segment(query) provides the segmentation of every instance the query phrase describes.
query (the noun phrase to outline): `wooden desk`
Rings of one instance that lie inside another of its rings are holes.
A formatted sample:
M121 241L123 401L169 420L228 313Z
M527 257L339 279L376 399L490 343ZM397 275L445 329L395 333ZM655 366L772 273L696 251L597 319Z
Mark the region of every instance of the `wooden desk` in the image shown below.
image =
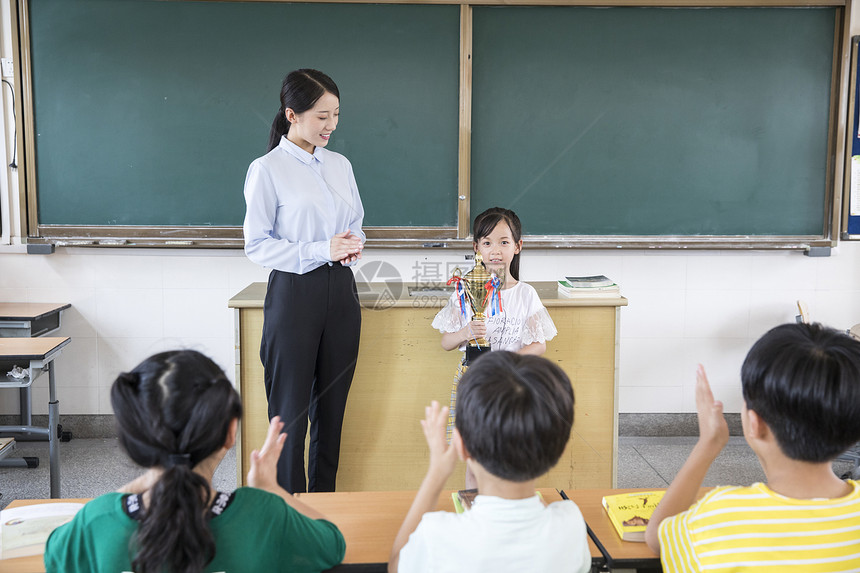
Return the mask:
M68 309L71 305L67 303L0 303L0 337L6 338L11 337L21 338L38 337L52 332L60 327L62 311ZM19 416L21 425L32 425L32 407L31 388L27 386L19 389L20 412Z
M410 297L409 291L417 285L398 283L359 283L358 288L362 309L362 329L358 361L345 413L337 491L414 490L419 487L428 463L426 443L418 420L432 399L448 404L453 376L462 353L442 351L439 333L429 325L437 312L448 301L445 293ZM616 480L617 438L617 381L619 309L628 303L623 297L608 299L580 299L559 297L555 282L532 282L560 332L548 345L546 357L558 363L572 380L576 397L575 423L567 449L556 467L538 481L538 487L579 488L613 487ZM227 305L235 310L237 359L236 377L244 408L238 450L238 481L244 483L251 451L263 444L268 426L267 404L259 355L266 283L254 283L232 298ZM462 463L446 484L447 489L462 489L465 468Z
M661 488L629 488L620 489L563 490L563 493L579 507L586 522L607 553L606 561L609 568L625 568L660 571L660 558L645 543L622 541L615 530L602 505L602 498L607 495L641 491L655 491ZM701 488L697 499L701 497L712 488Z
M45 569L43 555L35 555L33 556L23 557L11 559L0 560L0 570L6 573L44 573ZM30 505L46 503L87 503L91 499L37 499L33 500L14 500L6 507L9 509Z
M0 303L0 337L37 337L52 332L60 327L61 312L71 307L69 303Z
M339 527L345 538L347 547L343 564L335 569L353 570L358 566L369 571L384 571L397 533L415 496L416 491L307 493L298 495L301 500L320 512ZM443 491L438 500L435 510L454 512L451 491ZM551 503L562 499L558 491L552 488L539 488L545 503ZM593 560L603 561L603 557L598 548L588 540Z
M0 338L0 388L29 388L35 380L46 370L49 376L48 427L41 427L25 424L18 426L0 426L0 435L37 436L49 440L50 476L50 494L52 498L60 498L59 427L59 402L57 398L53 361L70 341L69 337L42 337L40 338ZM22 379L16 379L6 374L14 365L26 366L29 376ZM28 467L26 460L2 460L0 464L4 467Z
M343 563L331 571L358 572L385 571L395 537L415 496L416 491L400 491L396 492L358 492L306 493L299 496L302 501L325 515L327 519L336 524L343 534L346 542L346 553ZM0 570L9 573L44 573L44 564L41 556L27 557L0 561ZM436 510L453 512L452 491L444 491L438 499ZM9 508L53 501L84 502L89 500L16 500L9 504ZM562 499L556 489L541 487L540 492L546 502L551 503ZM595 563L602 563L603 556L594 544L589 541L592 558Z

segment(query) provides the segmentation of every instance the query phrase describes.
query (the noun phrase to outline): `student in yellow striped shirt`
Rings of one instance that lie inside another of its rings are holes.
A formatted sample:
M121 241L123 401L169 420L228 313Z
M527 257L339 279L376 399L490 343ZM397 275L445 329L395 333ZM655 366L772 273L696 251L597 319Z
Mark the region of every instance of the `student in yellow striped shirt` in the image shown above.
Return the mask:
M654 513L646 530L646 542L661 558L664 572L710 572L803 573L860 571L860 482L840 479L832 470L832 460L860 439L860 342L838 331L815 324L785 324L772 329L754 344L743 364L741 376L745 404L741 416L745 439L758 457L768 481L747 487L719 487L695 502L705 474L727 442L729 434L721 402L715 401L702 365L698 367L696 393L700 438Z

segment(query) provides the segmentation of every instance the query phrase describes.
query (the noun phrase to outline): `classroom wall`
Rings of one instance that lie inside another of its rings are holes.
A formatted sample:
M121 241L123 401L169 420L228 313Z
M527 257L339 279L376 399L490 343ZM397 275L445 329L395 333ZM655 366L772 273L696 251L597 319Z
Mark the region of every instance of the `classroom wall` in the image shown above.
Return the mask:
M860 243L840 243L829 258L810 258L795 252L526 250L521 263L523 281L554 280L561 274L605 274L617 280L630 305L621 310L620 351L620 413L678 413L695 411L693 390L695 365L702 361L710 374L716 397L724 401L728 412L739 412L741 401L738 372L744 355L751 343L771 326L795 319L797 298L807 301L813 319L844 329L860 322ZM251 282L265 280L267 273L244 258L242 251L150 250L60 248L51 256L31 256L21 253L17 180L11 169L0 171L0 222L12 231L0 246L0 301L71 302L60 334L74 338L57 362L60 408L65 414L110 414L109 385L120 370L129 368L151 353L174 347L194 348L210 354L233 378L235 361L233 312L226 305L228 299ZM356 270L360 278L372 278L380 262L392 263L404 281L427 280L463 260L463 252L369 249ZM3 132L6 144L6 165L11 161L12 132L8 88L4 92ZM9 3L2 3L1 57L11 57ZM46 413L47 381L44 376L34 384L34 413ZM0 414L17 413L17 393L0 391ZM851 33L860 33L860 21L855 13Z
M717 397L725 402L727 411L739 411L738 369L750 344L771 326L794 319L797 299L806 300L814 319L845 329L860 321L860 244L841 243L830 258L810 258L797 253L743 252L637 252L525 251L522 260L523 280L552 280L560 273L583 274L602 273L617 279L630 305L621 309L620 366L620 412L694 412L693 380L697 361L707 366ZM266 272L248 261L240 251L145 251L59 248L52 256L0 253L0 301L71 302L61 333L74 339L57 362L61 411L68 414L111 414L108 389L117 373L156 351L178 347L196 348L213 356L232 378L234 372L233 313L226 305L228 299L251 282L265 280ZM404 280L426 279L464 259L462 252L449 254L369 249L357 270L361 278L372 278L382 260L392 264ZM44 413L47 400L46 378L35 382L35 413ZM0 414L18 412L15 392L0 392Z

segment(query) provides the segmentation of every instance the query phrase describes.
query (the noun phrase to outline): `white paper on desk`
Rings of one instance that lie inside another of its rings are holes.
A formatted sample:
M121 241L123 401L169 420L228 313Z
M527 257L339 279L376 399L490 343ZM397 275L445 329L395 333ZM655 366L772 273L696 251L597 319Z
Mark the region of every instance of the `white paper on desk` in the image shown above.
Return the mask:
M853 156L851 164L851 184L849 202L850 216L860 216L860 156Z
M70 521L84 505L80 503L45 503L14 508L0 511L0 559L15 558L43 554L47 538L54 529Z

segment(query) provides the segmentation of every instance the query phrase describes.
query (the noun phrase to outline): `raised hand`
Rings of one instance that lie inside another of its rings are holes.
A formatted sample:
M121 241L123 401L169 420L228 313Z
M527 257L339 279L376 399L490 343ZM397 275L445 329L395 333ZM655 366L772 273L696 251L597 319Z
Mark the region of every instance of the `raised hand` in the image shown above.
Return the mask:
M277 462L280 456L287 434L281 432L285 424L276 416L271 419L266 438L261 449L252 451L250 458L250 469L247 476L247 481L250 486L270 491L274 491L279 488L277 480Z
M728 443L729 431L727 423L723 414L723 403L714 399L704 367L700 364L697 369L696 380L696 404L697 408L700 440L711 445L719 447L720 451Z
M433 473L446 479L454 470L458 457L453 444L448 444L446 438L446 430L448 419L448 407L440 407L438 401L432 401L430 405L425 408L425 419L420 421L430 452L430 465L428 473Z

